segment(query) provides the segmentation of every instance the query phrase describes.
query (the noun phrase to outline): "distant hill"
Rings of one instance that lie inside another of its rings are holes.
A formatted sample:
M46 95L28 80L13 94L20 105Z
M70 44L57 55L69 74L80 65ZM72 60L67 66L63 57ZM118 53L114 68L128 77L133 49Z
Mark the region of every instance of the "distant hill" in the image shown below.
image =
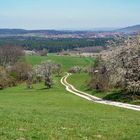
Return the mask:
M46 36L44 35L55 35L53 36L57 35L61 36L62 35L66 36L67 35L74 37L77 36L84 37L88 37L92 35L94 36L96 34L100 33L104 34L109 33L113 33L117 32L129 34L136 32L140 32L140 25L136 25L134 26L130 26L128 27L114 30L110 28L105 28L107 29L103 28L99 28L95 30L89 30L85 31L79 30L80 31L68 30L32 30L16 29L0 29L0 36L15 36L19 35L23 36L25 35L30 36L34 35L38 36L42 35Z
M136 25L135 26L131 26L124 28L116 30L119 32L128 33L140 32L140 25Z
M63 31L55 30L31 30L17 29L0 29L0 34L6 34L4 35L8 34L12 35L23 34L33 33L34 34L41 34L39 33L44 34L51 34L55 35L60 34L76 34L74 33L79 34L88 32L86 31L73 31L61 30Z
M25 34L26 32L26 30L20 29L0 29L0 34Z

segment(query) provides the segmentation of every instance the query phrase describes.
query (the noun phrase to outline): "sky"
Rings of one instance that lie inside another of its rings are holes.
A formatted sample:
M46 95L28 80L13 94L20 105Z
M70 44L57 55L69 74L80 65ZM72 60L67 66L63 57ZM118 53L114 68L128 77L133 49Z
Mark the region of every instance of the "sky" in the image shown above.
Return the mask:
M63 29L86 30L98 28L117 28L140 24L140 0L0 0L0 28L11 28L34 29L56 29L61 30Z

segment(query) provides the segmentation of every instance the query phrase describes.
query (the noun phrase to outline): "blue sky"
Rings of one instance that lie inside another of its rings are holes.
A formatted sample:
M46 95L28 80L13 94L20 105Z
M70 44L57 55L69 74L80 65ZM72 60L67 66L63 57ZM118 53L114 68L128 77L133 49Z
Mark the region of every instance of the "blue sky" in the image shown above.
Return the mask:
M0 0L0 28L13 28L36 29L89 29L109 27L123 27L131 25L140 24L140 0Z

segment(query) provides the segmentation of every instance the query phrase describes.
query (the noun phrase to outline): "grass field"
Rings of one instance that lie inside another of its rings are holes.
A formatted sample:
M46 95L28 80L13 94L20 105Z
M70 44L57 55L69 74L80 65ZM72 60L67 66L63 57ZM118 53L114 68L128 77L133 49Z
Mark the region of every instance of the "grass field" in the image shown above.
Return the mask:
M65 89L60 83L60 77L54 77L54 86L52 89L46 90L43 83L35 85L33 89L29 90L27 89L25 84L20 85L16 87L8 88L4 90L0 91L0 140L133 140L139 140L140 136L139 129L140 131L140 112L111 106L98 104L91 102L85 100L69 93ZM28 61L32 62L32 64L36 64L43 60L47 60L44 57L39 59L39 61L37 57L33 57L28 57ZM81 65L86 65L85 60L80 59L77 61L81 61ZM68 64L71 60L71 66L78 62L72 62L70 57ZM65 59L61 59L64 64ZM68 65L63 68L68 69ZM60 61L60 57L56 62Z
M88 65L94 62L96 60L93 58L86 58L82 57L84 58L69 56L59 56L51 54L50 55L42 57L43 56L38 56L34 55L32 56L28 56L27 55L26 60L33 65L39 64L43 61L50 60L52 60L57 63L62 64L64 72L65 71L66 71L70 69L71 67L79 65L77 66L83 66L83 67Z

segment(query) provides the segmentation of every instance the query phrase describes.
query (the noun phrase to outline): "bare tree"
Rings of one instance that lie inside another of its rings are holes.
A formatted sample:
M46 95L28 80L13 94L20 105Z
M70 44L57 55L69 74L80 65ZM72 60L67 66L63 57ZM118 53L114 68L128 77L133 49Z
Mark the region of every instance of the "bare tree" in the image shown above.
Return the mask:
M11 66L11 72L14 73L15 73L16 77L17 80L20 81L26 81L28 78L30 72L32 72L32 66L29 64L25 62L21 62L23 61L19 62L21 61L17 62L12 68Z
M4 46L0 48L0 65L5 67L11 65L15 64L24 54L22 49L19 47L14 46L10 45L6 45L8 46Z

